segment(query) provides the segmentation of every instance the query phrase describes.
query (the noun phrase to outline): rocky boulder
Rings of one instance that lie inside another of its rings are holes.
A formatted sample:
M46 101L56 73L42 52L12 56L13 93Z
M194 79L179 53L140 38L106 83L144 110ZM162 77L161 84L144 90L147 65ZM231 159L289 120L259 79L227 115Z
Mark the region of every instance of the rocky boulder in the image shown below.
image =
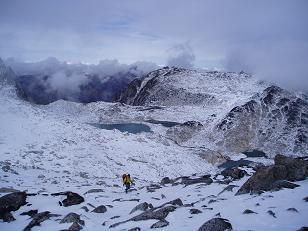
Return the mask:
M80 215L79 215L75 213L70 213L66 215L60 222L60 224L63 223L77 223L81 225L85 225L85 222L84 221L80 219Z
M282 155L276 155L274 159L275 163L275 165L282 165L286 167L287 171L286 181L287 180L291 181L295 181L304 180L308 175L308 161L293 158L284 156Z
M31 231L32 228L36 226L40 226L41 223L51 218L52 217L56 217L61 216L56 214L52 214L48 211L44 211L46 212L37 213L39 214L34 215L32 220L30 222L24 229L23 231Z
M228 221L228 220L221 218L214 218L204 223L198 230L199 231L219 231L232 230L232 226Z
M256 172L246 181L238 191L236 195L248 193L258 193L262 191L278 190L282 188L293 188L298 186L286 181L304 180L307 176L307 172L308 162L304 160L296 159L279 155L275 156L275 164L270 166L262 167L258 168Z
M246 175L248 175L246 171L238 168L236 166L235 168L231 168L223 170L220 174L224 176L224 178L228 178L229 177L233 179L234 180L238 180L242 178Z
M160 228L165 227L169 225L169 222L165 220L160 220L162 221L159 221L155 223L151 226L151 229L158 228Z
M138 210L143 211L145 211L151 208L153 208L153 205L146 202L142 202L144 203L139 204L132 209L130 213L131 214Z
M272 190L272 184L276 181L285 179L287 175L287 170L285 166L277 165L273 165L271 166L263 167L253 174L253 176L248 179L242 186L238 191L236 194L237 195L248 193L258 193L261 191L268 191Z
M53 196L57 196L64 195L68 197L61 202L59 202L60 205L66 207L79 204L84 202L84 198L78 194L73 192L67 191L69 192L63 192L50 194Z
M12 211L15 211L19 209L19 208L27 203L26 201L27 195L25 192L14 192L1 197L0 200L0 219L4 219L7 220L6 218L11 216L7 215Z

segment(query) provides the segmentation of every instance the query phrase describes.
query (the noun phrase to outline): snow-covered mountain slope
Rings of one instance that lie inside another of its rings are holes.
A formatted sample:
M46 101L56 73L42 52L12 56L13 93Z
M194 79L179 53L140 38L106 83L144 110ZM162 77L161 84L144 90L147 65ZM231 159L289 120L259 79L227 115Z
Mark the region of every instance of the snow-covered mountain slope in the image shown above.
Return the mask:
M150 73L142 79L133 81L129 86L126 91L122 93L118 100L131 105L162 106L167 107L175 113L175 117L198 121L204 124L203 128L191 135L191 139L182 140L182 143L191 146L210 145L212 149L222 152L232 152L236 153L251 149L257 149L265 151L270 157L278 153L283 153L289 155L308 155L307 136L308 132L307 117L308 104L305 98L282 89L257 80L251 76L244 73L237 73L181 69L166 67ZM181 143L181 137L172 137Z
M192 97L190 102L184 106L173 103L171 107L164 104L157 106L134 106L117 103L100 102L84 104L60 100L48 105L35 105L17 98L13 85L1 85L0 91L0 196L7 194L12 188L28 192L27 205L12 213L16 220L9 223L0 221L0 230L22 230L33 220L28 216L22 216L21 213L37 209L41 212L48 211L59 216L51 217L38 226L33 227L32 230L56 230L67 229L71 224L59 222L67 213L76 212L85 223L82 230L127 230L137 227L147 231L157 221L152 219L137 222L130 220L113 228L109 227L138 215L140 211L130 214L131 210L138 204L142 202L152 203L156 208L179 197L184 205L166 208L173 210L166 219L170 224L162 230L196 230L209 219L220 216L229 220L235 230L295 230L307 224L306 219L307 209L303 198L307 196L307 180L297 182L301 187L256 196L246 195L234 196L235 192L223 191L226 186L219 177L210 185L202 183L191 185L176 184L164 186L158 183L165 176L172 178L190 176L178 179L194 179L211 173L212 179L219 170L217 166L228 158L231 153L218 148L217 144L211 138L220 133L209 134L228 114L240 99L242 105L256 93L256 89L263 91L266 87L242 73L242 94L231 88L219 89L227 94L220 97L212 92L217 101L203 105L206 101L196 105L192 104L195 94L204 94L200 91L188 93ZM90 123L141 123L150 127L152 132L133 134L116 130L106 130L95 127ZM59 205L58 201L63 200L65 196L51 196L52 192L73 191L83 196L86 201L81 204L65 207ZM126 195L121 187L121 175L128 172L135 178L135 190ZM94 208L103 204L108 210L104 213L91 212ZM272 159L258 158L257 160L266 164L272 163ZM248 177L231 183L240 187ZM245 85L250 86L251 82L257 87L245 92ZM250 209L258 214L242 214L245 209ZM201 72L187 71L202 77ZM269 210L276 214L276 218L269 214ZM227 76L221 83L229 81ZM243 157L239 153L235 153L237 157ZM226 114L217 114L223 110ZM93 193L85 193L90 189ZM177 98L178 102L183 98Z

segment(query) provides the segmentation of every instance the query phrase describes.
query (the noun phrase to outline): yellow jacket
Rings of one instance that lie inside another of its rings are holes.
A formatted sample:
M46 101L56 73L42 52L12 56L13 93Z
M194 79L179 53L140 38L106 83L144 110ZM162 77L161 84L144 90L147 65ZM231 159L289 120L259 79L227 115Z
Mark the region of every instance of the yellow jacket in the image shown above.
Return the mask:
M123 179L123 183L125 184L129 184L133 182L132 181L130 177L126 175Z

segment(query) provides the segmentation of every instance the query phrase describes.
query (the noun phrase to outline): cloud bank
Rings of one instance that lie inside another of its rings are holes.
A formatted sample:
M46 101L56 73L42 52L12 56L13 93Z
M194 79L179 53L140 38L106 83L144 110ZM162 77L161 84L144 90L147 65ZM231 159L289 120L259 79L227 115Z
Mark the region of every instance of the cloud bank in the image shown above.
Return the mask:
M42 59L49 56L53 56L73 62L81 61L93 63L101 59L117 59L122 63L131 63L137 60L149 61L164 65L169 63L186 66L194 65L203 68L217 68L238 71L242 70L253 73L262 79L273 81L291 88L308 91L307 77L308 73L307 63L308 45L308 1L304 0L256 0L197 0L193 1L179 0L153 0L145 1L141 0L123 1L91 0L87 1L79 0L55 1L39 0L1 0L0 5L0 57L16 57L28 61ZM168 51L170 47L175 47L186 42L190 42L190 46L194 53L181 53L170 58Z

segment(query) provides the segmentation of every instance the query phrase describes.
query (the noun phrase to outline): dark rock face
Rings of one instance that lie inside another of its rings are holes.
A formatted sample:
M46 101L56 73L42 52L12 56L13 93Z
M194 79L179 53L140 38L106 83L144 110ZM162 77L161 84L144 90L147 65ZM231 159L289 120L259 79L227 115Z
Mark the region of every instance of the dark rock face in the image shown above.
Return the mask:
M165 227L169 225L169 222L165 220L161 220L157 222L152 225L151 228L152 229Z
M131 214L136 211L138 210L142 211L146 211L148 209L153 208L153 205L146 202L139 204L131 210L130 214Z
M236 195L247 193L257 193L261 191L279 190L281 188L293 188L299 186L286 181L304 180L308 176L307 173L308 162L304 160L296 159L279 155L275 156L275 164L273 165L259 168L253 175L253 176L248 179L239 190Z
M231 169L226 169L221 172L221 176L222 175L226 178L230 177L231 178L234 180L238 180L245 176L246 174L247 176L247 172L244 170L242 170L238 168L229 168Z
M142 79L134 79L133 81L129 83L126 89L119 94L115 100L116 101L127 104L134 104L134 98L137 94L139 88L140 88L142 81Z
M232 226L228 221L228 220L221 218L214 218L204 223L198 230L199 231L219 231L232 230Z
M101 205L97 207L91 212L99 213L103 213L107 212L107 210L106 206L102 205Z
M0 200L0 219L5 219L11 216L10 215L6 213L10 213L11 211L15 211L17 210L22 206L26 204L26 198L27 196L25 192L14 192L16 193L11 193L1 197Z

